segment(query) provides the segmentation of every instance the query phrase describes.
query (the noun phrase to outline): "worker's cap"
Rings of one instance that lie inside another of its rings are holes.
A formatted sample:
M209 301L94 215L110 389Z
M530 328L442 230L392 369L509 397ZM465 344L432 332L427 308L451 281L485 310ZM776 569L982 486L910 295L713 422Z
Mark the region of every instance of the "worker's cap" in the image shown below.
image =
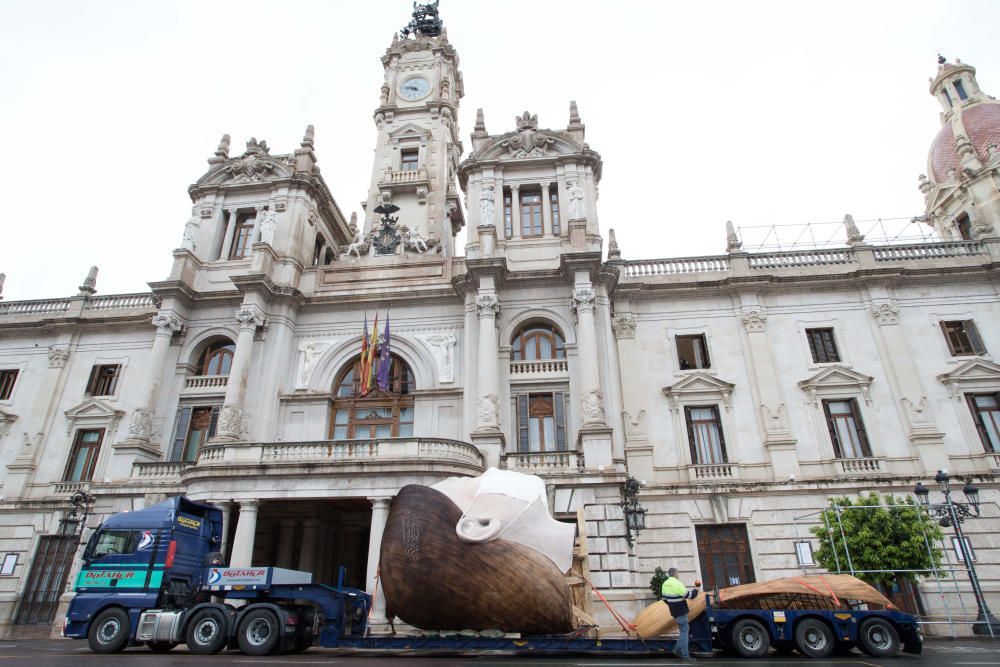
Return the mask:
M668 576L673 577L678 573L678 569L674 567L670 567L667 571Z

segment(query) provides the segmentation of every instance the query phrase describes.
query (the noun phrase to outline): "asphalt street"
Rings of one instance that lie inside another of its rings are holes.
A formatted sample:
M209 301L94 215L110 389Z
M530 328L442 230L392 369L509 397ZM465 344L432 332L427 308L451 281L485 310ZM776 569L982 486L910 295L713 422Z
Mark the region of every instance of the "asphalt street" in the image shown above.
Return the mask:
M646 667L650 665L681 665L681 661L656 657L575 656L567 657L515 656L500 656L492 654L452 656L420 654L368 655L325 649L312 649L302 654L253 658L237 652L228 652L213 656L195 656L180 647L167 654L154 654L144 648L135 648L116 655L97 655L90 652L84 641L60 640L0 641L0 665L24 665L32 667L107 666L175 666L182 667L232 665L355 665L423 667L427 666L456 667L469 664L477 667L523 665L571 665L579 667ZM848 667L895 666L1000 667L1000 641L936 641L927 642L921 656L902 654L897 658L882 660L873 659L857 651L848 656L822 660L813 660L796 655L779 657L774 655L749 663L759 667L816 667L833 666ZM703 665L725 665L748 664L746 660L731 657L717 656L699 658L696 663Z

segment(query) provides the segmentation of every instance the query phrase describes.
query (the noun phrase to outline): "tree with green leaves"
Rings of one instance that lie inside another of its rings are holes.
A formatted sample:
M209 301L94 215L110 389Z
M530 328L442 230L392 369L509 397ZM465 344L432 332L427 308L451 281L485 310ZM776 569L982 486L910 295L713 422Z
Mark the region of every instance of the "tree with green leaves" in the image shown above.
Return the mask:
M942 555L939 545L943 535L937 523L909 497L897 497L888 495L881 499L877 493L873 492L853 499L849 497L830 498L828 507L820 518L821 524L810 530L819 539L820 545L815 555L817 562L829 571L847 573L860 570L885 570L890 572L858 572L857 577L871 584L892 585L897 578L915 581L918 576L929 576L931 572L891 572L903 570L931 570L940 566Z

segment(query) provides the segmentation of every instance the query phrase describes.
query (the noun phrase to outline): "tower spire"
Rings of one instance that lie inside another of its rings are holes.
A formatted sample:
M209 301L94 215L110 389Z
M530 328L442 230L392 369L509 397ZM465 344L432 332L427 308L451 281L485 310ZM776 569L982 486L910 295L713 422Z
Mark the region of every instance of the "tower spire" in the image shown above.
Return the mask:
M406 40L411 34L415 36L434 37L441 36L443 28L443 21L439 18L438 9L439 0L430 3L422 4L414 3L411 21L400 32L400 36Z

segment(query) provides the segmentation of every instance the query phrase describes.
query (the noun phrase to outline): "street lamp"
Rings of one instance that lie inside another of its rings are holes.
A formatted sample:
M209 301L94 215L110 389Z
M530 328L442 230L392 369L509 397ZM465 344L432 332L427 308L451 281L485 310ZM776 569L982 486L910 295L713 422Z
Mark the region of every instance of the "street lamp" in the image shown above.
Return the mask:
M638 493L641 487L640 482L630 475L626 480L622 488L623 500L620 504L623 510L626 527L626 540L629 546L633 546L633 531L636 537L645 526L645 517L646 509L639 505L638 498Z
M913 492L930 516L938 518L941 526L946 528L951 526L954 530L972 587L978 610L976 621L972 624L973 634L996 637L1000 629L1000 622L993 616L988 607L977 576L971 553L961 526L967 518L980 518L980 507L979 490L969 480L963 488L967 503L954 502L951 497L950 478L946 470L939 470L935 476L935 480L946 501L942 503L930 503L929 488L918 482Z
M78 491L71 496L70 501L73 508L60 519L59 533L61 536L68 537L79 534L85 526L90 507L95 499L93 496L83 491Z

